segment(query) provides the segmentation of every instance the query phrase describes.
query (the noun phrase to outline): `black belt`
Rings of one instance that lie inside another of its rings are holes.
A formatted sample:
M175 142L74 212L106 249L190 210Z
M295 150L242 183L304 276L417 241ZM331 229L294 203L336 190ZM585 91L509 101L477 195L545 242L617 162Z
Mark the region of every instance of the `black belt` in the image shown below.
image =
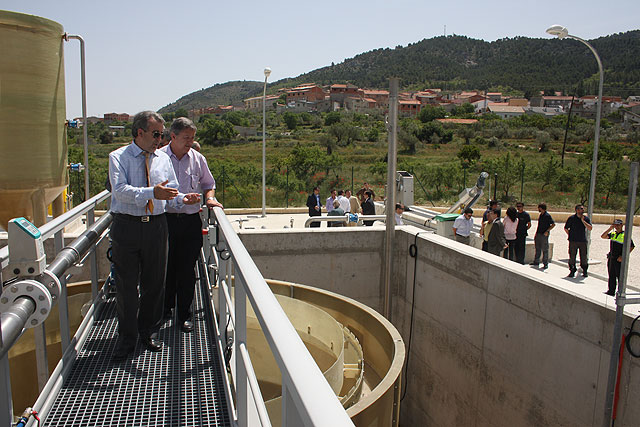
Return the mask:
M173 213L167 212L165 213L168 217L169 216L180 219L181 218L191 217L195 215L199 215L199 213L191 213L193 214L185 213Z
M137 216L120 213L115 213L116 217L116 218L125 220L133 222L140 222L145 223L160 219L164 217L164 214L155 215Z
M456 233L456 236L460 236L461 237L466 238L470 237L470 235L468 236L464 236L460 234Z

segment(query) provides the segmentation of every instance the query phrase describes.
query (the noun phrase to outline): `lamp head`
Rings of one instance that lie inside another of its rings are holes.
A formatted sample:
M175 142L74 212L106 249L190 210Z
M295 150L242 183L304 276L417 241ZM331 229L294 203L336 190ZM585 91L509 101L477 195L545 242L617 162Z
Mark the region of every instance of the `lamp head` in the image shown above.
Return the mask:
M568 32L567 28L556 24L557 25L553 25L546 30L547 33L551 35L556 36L560 39L562 39L568 36Z
M271 73L271 69L268 67L267 66L264 70L265 79L266 78L268 78Z

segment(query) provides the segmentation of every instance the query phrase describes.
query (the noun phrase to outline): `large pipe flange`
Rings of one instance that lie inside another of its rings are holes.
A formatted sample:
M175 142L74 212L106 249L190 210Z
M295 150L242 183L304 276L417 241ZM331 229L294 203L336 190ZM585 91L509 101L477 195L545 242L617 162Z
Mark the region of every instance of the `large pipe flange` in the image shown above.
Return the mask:
M0 300L0 312L5 312L9 310L16 300L21 297L27 297L33 300L36 306L33 314L26 320L25 327L30 328L37 326L43 322L49 316L53 303L53 299L51 294L45 285L35 280L24 280L6 286L3 290Z

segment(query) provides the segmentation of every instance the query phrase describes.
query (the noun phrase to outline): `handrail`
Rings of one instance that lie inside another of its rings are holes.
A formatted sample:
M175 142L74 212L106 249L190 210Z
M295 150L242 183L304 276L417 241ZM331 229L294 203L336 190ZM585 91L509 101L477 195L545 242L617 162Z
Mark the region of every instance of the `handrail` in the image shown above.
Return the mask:
M236 286L244 286L244 292L236 291L236 296L246 293L269 346L281 371L283 384L283 398L292 401L296 409L295 414L304 425L317 426L330 424L334 426L353 426L352 422L278 302L221 208L217 207L213 209L218 224L218 228L232 258L235 266L234 277ZM240 383L247 380L239 377L235 382ZM288 417L283 408L283 421ZM242 319L236 318L239 323L246 323ZM236 346L243 344L236 342ZM243 399L240 395L237 400Z
M305 228L309 228L311 223L316 222L342 222L347 223L349 219L349 214L345 214L344 216L313 216L306 219L304 224ZM358 222L369 221L382 220L386 220L386 215L366 215L358 214Z

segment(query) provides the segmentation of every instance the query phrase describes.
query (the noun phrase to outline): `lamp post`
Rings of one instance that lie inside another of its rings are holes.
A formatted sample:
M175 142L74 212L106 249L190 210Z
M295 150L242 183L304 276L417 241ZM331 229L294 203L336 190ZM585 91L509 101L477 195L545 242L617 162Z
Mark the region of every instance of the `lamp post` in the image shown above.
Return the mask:
M554 25L545 30L548 34L556 36L560 39L568 38L576 40L586 45L595 56L599 69L599 85L597 103L594 142L592 164L587 213L589 217L593 220L593 210L595 195L595 188L597 168L599 140L601 112L602 106L603 78L604 75L602 63L598 54L594 48L585 40L573 35L569 35L567 28L560 25Z
M262 145L262 213L262 217L266 217L266 93L267 79L271 73L271 69L267 66L264 70L265 79L264 83L263 98L263 112Z

